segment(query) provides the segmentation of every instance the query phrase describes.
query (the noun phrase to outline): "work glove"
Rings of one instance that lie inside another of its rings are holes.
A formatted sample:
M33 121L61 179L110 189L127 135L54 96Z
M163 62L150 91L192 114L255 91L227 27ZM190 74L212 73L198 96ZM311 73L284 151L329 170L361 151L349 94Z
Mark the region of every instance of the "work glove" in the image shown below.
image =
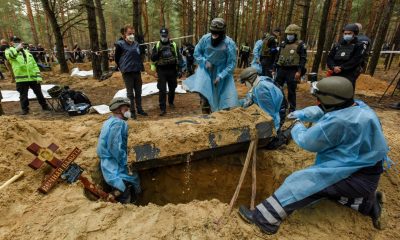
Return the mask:
M211 69L212 71L212 64L210 62L206 61L206 69L210 71Z
M220 81L220 77L218 77L214 80L213 84L214 82L214 85L217 85Z
M250 98L246 98L248 99L245 99L242 105L243 108L247 108L253 104L253 100Z
M294 111L288 114L287 117L289 119L299 119L303 118L304 114L301 110L297 110L295 111Z

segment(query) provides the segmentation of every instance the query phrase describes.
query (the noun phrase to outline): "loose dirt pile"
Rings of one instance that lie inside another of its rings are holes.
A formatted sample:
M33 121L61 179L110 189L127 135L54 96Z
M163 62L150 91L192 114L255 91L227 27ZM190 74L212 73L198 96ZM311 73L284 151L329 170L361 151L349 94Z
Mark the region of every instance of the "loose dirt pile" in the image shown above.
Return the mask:
M83 150L76 162L86 169L85 175L89 176L97 169L96 145L102 123L108 116L89 115L72 118L67 118L63 115L52 115L39 112L37 103L32 102L33 113L25 118L13 115L0 117L0 183L4 182L20 170L25 171L25 176L0 192L0 239L157 239L259 239L260 233L256 232L233 213L224 225L217 228L214 222L224 214L228 207L227 203L232 195L237 183L244 158L243 154L146 172L142 173L143 187L147 192L144 201L157 203L164 206L155 205L151 203L145 206L124 205L90 201L84 196L82 188L78 183L71 185L60 183L46 196L35 191L40 185L44 175L51 170L47 167L34 171L27 166L34 156L24 149L33 142L46 146L52 142L60 146L58 157L64 157L76 146ZM379 188L386 193L389 224L386 230L378 231L373 228L369 218L360 215L352 210L328 201L324 201L296 212L284 222L278 234L266 239L350 239L400 239L400 182L398 169L396 166L382 176ZM277 188L287 175L294 171L312 164L314 155L298 148L293 142L277 151L258 151L258 201L266 197ZM397 164L400 158L400 134L398 124L400 117L399 111L383 109L377 109L387 139L391 148L390 156ZM90 91L92 99L104 99L108 90L115 87L107 81L98 83L91 79L75 81L66 76L62 83L69 81L74 85L81 86L84 91ZM177 97L177 109L167 117L198 114L198 98L194 93ZM238 203L248 204L250 197L250 177L248 172ZM144 105L150 109L151 119L155 119L158 110L157 96L145 98ZM309 95L305 86L300 92L298 98L301 106L312 104L313 100ZM7 113L17 113L18 104L2 104ZM131 132L140 125L130 121ZM366 79L365 86L372 86L374 80ZM147 124L145 119L140 117L141 124ZM116 78L115 82L122 85L121 80Z

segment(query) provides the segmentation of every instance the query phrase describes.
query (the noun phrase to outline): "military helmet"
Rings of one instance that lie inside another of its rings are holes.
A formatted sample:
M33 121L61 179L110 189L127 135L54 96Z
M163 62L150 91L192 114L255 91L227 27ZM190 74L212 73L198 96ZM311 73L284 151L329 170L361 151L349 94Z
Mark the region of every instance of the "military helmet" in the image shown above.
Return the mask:
M301 29L298 25L294 24L290 24L285 30L285 34L295 34L299 35Z
M257 70L255 68L249 67L245 69L244 69L239 76L240 80L240 83L245 83L245 81L254 82L258 75Z
M109 105L110 111L114 111L118 109L120 107L124 105L129 106L131 105L130 100L127 98L119 97L117 97L112 99Z
M357 35L359 32L359 28L356 24L352 23L351 24L347 24L343 29L343 33L345 31L351 31L355 33L353 34Z
M226 30L226 24L224 19L220 18L214 18L211 22L210 28L210 32L225 32Z
M344 103L349 100L353 99L354 93L353 86L351 82L346 78L338 76L331 76L323 79L317 82L312 83L313 90L312 88L313 95L315 95L323 105L327 105L332 106L340 105Z

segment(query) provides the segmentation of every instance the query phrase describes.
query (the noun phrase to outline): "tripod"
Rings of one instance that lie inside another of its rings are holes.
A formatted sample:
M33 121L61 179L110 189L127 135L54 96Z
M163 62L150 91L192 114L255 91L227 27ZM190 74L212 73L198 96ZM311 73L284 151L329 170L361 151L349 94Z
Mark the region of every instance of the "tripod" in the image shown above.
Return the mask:
M400 72L400 70L399 70L388 86L383 94L379 100L378 102L379 104L389 89L396 80L397 79L397 83L396 84L392 93L391 92L391 96L393 96L397 88L398 89L400 86L400 78L396 78L399 76Z

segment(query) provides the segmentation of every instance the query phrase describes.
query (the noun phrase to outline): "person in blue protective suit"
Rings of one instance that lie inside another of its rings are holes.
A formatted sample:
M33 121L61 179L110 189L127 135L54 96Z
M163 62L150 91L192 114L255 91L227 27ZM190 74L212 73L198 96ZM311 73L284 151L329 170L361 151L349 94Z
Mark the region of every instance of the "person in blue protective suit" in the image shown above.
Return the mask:
M203 36L198 43L195 48L194 56L197 63L198 67L194 75L191 76L183 82L184 87L191 92L199 92L201 99L202 111L206 114L220 110L233 108L239 105L238 97L234 81L233 74L236 63L236 45L233 40L226 35L226 26L225 21L221 18L217 18L212 20L209 33Z
M100 159L100 168L106 185L105 189L110 189L112 194L115 196L117 201L123 203L129 203L134 202L141 191L139 176L135 173L130 173L127 164L127 150L128 130L128 126L126 122L131 116L130 105L130 100L127 98L116 97L111 101L109 107L113 114L103 125L98 141L97 152L98 156Z
M301 147L308 151L317 153L315 162L311 167L292 173L277 190L268 198L260 203L254 210L250 210L243 206L239 207L239 214L246 221L257 226L263 233L272 234L277 232L282 221L294 211L325 198L333 200L371 217L374 227L381 230L384 226L381 216L384 198L383 193L376 191L381 173L382 174L384 161L390 161L387 156L388 148L379 120L374 111L361 101L353 101L353 84L344 77L336 76L322 79L322 80L313 84L313 93L320 102L319 106L312 106L292 113L287 117L296 118L296 122L291 131L293 140ZM302 122L314 122L312 127L306 128Z
M261 75L262 73L262 69L261 62L260 57L261 59L261 52L263 44L264 39L266 38L266 34L264 34L262 38L262 39L257 40L254 46L253 51L253 58L250 66L255 69L256 69L258 74Z
M255 103L256 104L273 118L276 131L279 131L281 124L280 112L283 99L283 95L281 89L276 86L271 78L257 75L257 70L251 67L250 67L243 70L240 75L240 82L245 85L249 90L245 98L240 101L242 107L246 108L250 106Z

